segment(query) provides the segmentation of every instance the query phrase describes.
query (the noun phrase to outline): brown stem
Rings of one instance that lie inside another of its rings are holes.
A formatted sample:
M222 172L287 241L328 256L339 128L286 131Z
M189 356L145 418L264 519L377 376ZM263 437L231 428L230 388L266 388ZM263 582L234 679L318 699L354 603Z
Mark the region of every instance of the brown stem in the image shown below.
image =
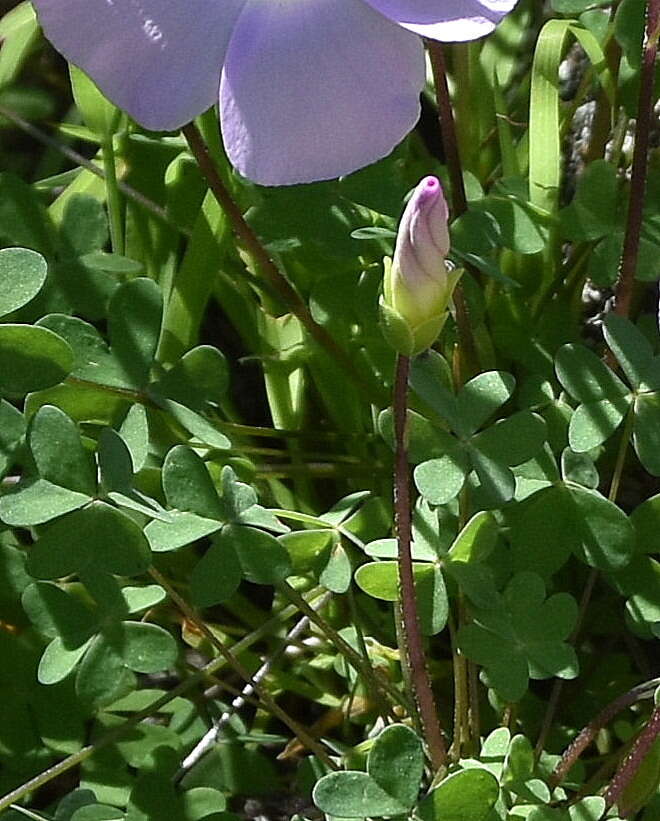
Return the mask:
M182 132L214 196L225 213L235 235L244 246L265 279L291 313L296 316L314 341L330 355L362 392L377 395L368 397L373 401L382 399L374 384L367 387L351 359L326 330L314 320L307 305L278 268L234 201L224 184L209 153L202 137L194 123L190 123L182 128Z
M308 733L306 729L284 711L255 677L251 676L234 654L208 627L198 614L177 592L170 582L153 566L149 571L152 578L166 590L169 596L182 613L219 652L230 666L246 683L250 684L264 706L271 714L287 725L301 743L316 755L319 760L332 769L338 769L322 746Z
M443 48L442 44L435 41L427 40L426 45L429 55L433 74L440 132L451 184L453 219L458 218L468 210L467 201L452 105L447 79ZM461 283L459 282L454 291L453 300L456 312L456 320L463 357L461 357L461 376L463 381L472 374L464 371L476 372L479 360L469 320L469 313ZM463 367L466 361L472 364L467 368ZM466 266L471 273L476 273L470 266Z
M430 58L434 81L440 128L444 152L451 183L453 217L457 218L467 211L467 202L452 105L448 86L443 48L442 44L436 41L427 40L426 45Z
M619 799L626 788L630 784L656 739L660 734L660 707L656 707L653 712L647 724L637 738L630 751L615 774L604 796L607 808L613 806Z
M659 678L644 683L619 696L609 704L590 722L583 728L565 751L552 774L550 781L550 785L552 789L562 782L582 753L593 741L599 732L620 712L640 700L653 697L653 693L660 683Z
M395 453L394 496L397 537L400 596L404 633L404 641L414 694L434 770L437 771L446 764L447 753L437 714L437 710L428 672L418 617L411 550L411 513L408 457L406 435L407 401L410 358L398 355L396 365L394 396Z
M653 94L655 67L660 29L660 0L648 0L647 7L646 42L644 48L643 55L635 140L631 175L629 208L619 276L615 292L615 312L623 317L629 315L638 257L643 213L650 131L653 106Z

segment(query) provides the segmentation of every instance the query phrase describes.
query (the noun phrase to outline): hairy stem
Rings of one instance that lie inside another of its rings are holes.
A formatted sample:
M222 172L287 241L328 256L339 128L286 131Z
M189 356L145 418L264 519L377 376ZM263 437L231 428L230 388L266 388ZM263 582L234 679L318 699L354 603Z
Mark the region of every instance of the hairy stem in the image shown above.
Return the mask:
M613 778L605 794L605 801L608 808L615 804L635 776L655 741L660 734L660 707L656 707L653 712L647 724L637 738L632 748L623 761Z
M562 782L581 754L592 742L596 737L599 731L603 728L621 711L644 699L652 698L655 690L660 684L660 679L653 679L634 688L618 697L609 704L588 724L581 731L571 743L562 756L551 776L550 785L553 789Z
M411 511L408 456L406 436L408 381L410 358L399 355L397 359L394 394L395 458L394 493L401 609L403 621L405 647L413 690L432 764L436 771L446 764L447 753L437 714L437 710L427 667L418 617L411 550Z
M629 207L619 277L615 292L615 312L622 316L628 316L630 310L639 250L639 246L642 223L651 122L653 109L653 94L655 67L658 48L658 37L660 33L660 0L648 0L647 9L646 39L643 54L635 140L631 176Z

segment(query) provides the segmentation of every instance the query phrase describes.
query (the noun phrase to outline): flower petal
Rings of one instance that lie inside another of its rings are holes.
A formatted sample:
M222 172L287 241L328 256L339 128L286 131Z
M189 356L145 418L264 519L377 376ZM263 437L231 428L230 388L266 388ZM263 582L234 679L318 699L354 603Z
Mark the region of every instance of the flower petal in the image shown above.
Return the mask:
M341 14L337 14L337 0L248 0L229 45L221 82L221 122L226 149L233 164L245 177L265 185L293 184L333 178L353 171L386 156L416 123L419 115L419 95L424 83L424 62L421 40L369 8L362 0L341 0Z
M33 0L47 37L68 60L83 69L110 99L145 127L154 130L173 130L189 121L216 102L222 64L233 26L246 0L105 0Z
M490 33L506 14L514 8L518 0L364 0L390 19L420 35L445 42L474 40Z

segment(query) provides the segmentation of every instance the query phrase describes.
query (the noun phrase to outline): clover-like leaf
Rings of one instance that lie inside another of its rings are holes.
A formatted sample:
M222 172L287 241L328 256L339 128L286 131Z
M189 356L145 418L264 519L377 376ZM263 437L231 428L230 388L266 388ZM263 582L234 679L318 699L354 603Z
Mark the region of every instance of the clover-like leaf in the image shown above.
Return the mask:
M446 624L448 613L448 605L446 589L441 569L438 564L415 562L412 567L421 629L425 635L434 635L442 631ZM356 571L355 580L359 587L372 597L387 601L399 601L399 578L397 561L383 561L362 565Z
M72 370L74 362L73 351L66 341L49 329L37 326L7 323L0 325L0 391L11 396L22 396L29 392L44 389L62 382Z
M29 572L37 579L55 579L93 567L99 570L120 575L136 575L145 571L150 563L149 545L139 525L131 518L103 502L97 501L84 508L62 517L45 528L29 553Z
M319 780L314 788L313 797L315 804L324 812L335 817L348 818L357 818L399 815L410 811L416 802L423 774L424 760L422 745L417 735L405 725L391 725L380 733L369 754L367 762L367 772L351 771L330 773Z
M555 594L545 601L545 586L540 576L530 572L522 572L515 575L507 587L502 601L496 609L476 611L474 623L462 627L458 634L458 644L466 656L484 667L490 685L503 698L509 701L518 701L526 691L529 678L546 678L550 677L573 678L577 675L578 665L574 650L566 641L577 619L577 604L569 594Z
M0 251L0 317L17 310L29 302L41 289L46 280L47 270L47 262L41 254L27 248L6 248Z
M443 780L421 803L418 810L419 817L424 821L485 821L495 804L499 795L499 787L496 777L485 768L477 767L454 773Z

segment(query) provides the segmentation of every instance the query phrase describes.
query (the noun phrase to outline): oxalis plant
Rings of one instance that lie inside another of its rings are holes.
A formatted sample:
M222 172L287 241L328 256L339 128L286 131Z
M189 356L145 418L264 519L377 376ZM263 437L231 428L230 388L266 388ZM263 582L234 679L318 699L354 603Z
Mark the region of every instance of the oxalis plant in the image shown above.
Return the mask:
M38 0L4 4L0 27L0 810L6 821L183 821L395 819L402 821L588 821L660 818L660 705L657 651L660 628L660 346L657 287L660 253L657 50L660 0L187 0Z

